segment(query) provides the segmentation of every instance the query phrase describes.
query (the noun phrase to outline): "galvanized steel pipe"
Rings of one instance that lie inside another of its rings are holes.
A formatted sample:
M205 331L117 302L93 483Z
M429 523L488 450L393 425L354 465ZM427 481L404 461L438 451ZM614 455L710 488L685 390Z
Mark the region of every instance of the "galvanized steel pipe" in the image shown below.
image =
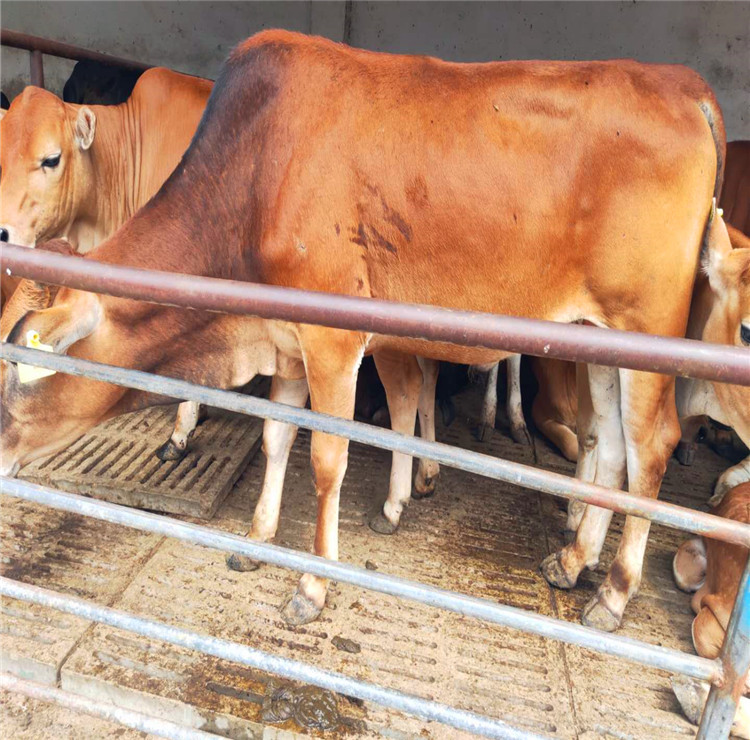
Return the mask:
M57 704L65 708L78 711L129 727L139 731L174 740L217 740L220 736L120 707L108 701L102 700L94 701L84 696L79 695L51 686L25 680L4 672L0 676L0 689L19 693L30 698Z
M433 306L401 303L159 271L145 270L56 254L12 245L1 245L0 254L2 269L12 274L98 293L181 307L271 318L332 327L517 352L525 354L713 380L750 386L750 349L572 324L454 310Z
M53 608L61 611L132 632L149 638L166 642L281 676L285 678L310 684L342 694L396 709L428 721L436 721L470 732L492 738L506 738L510 740L542 740L542 736L518 730L502 722L415 696L378 686L334 672L324 670L293 660L277 656L237 643L193 632L90 602L82 599L0 577L0 594L32 603Z
M304 553L162 516L55 490L20 480L0 477L0 493L70 512L167 536L226 552L241 554L256 560L414 601L551 639L559 640L649 666L711 681L719 681L722 675L719 661L706 659L614 634L610 634L515 607L507 606L410 581L405 579Z

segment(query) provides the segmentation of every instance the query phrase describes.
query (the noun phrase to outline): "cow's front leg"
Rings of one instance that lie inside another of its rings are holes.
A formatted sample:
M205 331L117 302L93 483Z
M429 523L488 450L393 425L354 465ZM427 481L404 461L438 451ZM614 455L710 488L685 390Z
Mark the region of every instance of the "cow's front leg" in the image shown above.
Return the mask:
M379 375L386 391L391 419L392 429L403 434L413 435L422 378L422 373L414 356L397 353L377 353L375 359ZM389 494L382 510L373 516L369 522L370 528L381 534L393 534L398 527L403 508L408 504L411 494L412 457L395 451L392 456L392 463Z
M299 340L303 349L313 411L353 420L357 374L365 345L359 335L341 331L305 327ZM317 519L313 553L332 560L338 559L338 520L340 488L347 466L349 441L345 438L313 431L311 441L311 459L313 478L317 496ZM328 580L305 573L301 578L295 593L282 608L282 616L288 624L299 625L308 623L316 619L324 607Z
M266 466L261 494L256 505L251 530L248 536L255 541L267 542L274 538L277 530L285 475L290 452L296 437L298 429L295 425L268 419L264 422L263 437L263 449L266 459ZM306 378L290 380L277 375L272 378L270 400L299 408L304 406L308 397L308 388ZM261 563L249 557L234 553L227 556L226 562L229 568L236 571L251 571L257 569Z
M186 401L179 404L174 429L170 438L154 453L161 461L173 461L180 460L186 455L189 440L192 436L198 424L206 414L199 403L191 401Z
M435 442L435 400L436 388L439 371L439 362L431 359L417 358L422 374L422 384L418 402L418 414L421 438L428 441ZM418 499L429 497L434 494L440 470L438 463L434 460L420 459L414 483L413 498Z
M706 420L705 415L688 417L680 420L681 430L681 438L675 451L675 455L681 465L688 466L693 465L697 451L697 442L700 432L702 426Z
M714 507L719 505L728 491L741 484L750 481L750 455L738 464L726 470L719 478L714 490L714 492L708 503Z

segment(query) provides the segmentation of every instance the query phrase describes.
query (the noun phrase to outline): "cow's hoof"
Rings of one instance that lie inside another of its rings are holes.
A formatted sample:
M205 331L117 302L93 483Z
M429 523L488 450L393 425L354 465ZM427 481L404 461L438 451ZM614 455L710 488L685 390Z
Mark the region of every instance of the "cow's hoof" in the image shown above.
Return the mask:
M399 525L398 523L394 524L390 522L384 514L382 509L370 518L369 523L370 529L379 534L388 535L394 534L397 530Z
M561 554L557 552L546 557L541 564L540 569L543 576L549 584L557 588L564 589L571 589L575 586L576 580L569 577L561 562Z
M281 608L281 616L288 625L293 626L298 626L310 623L316 620L322 611L322 608L317 607L312 601L297 591Z
M416 477L412 494L412 498L418 500L431 497L435 494L438 475L422 479Z
M590 627L606 632L614 632L619 628L621 621L621 617L616 616L598 596L592 598L585 606L582 613L581 621L585 626Z
M511 431L511 435L515 442L521 445L528 446L532 446L532 440L527 427L524 423L523 425L512 425L510 431Z
M494 433L494 425L486 422L481 422L478 426L476 431L477 439L481 442L486 443L490 441Z
M181 450L170 438L166 443L156 450L155 454L157 458L163 461L179 461L187 454L187 450Z
M229 569L238 572L251 572L260 568L261 562L240 554L232 553L226 557L226 564Z
M697 445L695 442L691 443L680 441L675 452L675 456L682 466L692 466L695 460L697 449Z

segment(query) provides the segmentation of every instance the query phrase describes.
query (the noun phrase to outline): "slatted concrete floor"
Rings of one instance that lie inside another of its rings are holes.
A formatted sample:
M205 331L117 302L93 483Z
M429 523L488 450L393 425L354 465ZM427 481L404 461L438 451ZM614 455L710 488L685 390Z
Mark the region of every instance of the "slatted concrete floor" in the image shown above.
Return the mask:
M215 635L457 706L505 719L519 727L560 738L685 738L695 733L680 713L664 673L341 584L332 586L328 609L316 624L289 629L276 611L296 582L295 574L266 566L253 574L227 571L223 554L6 500L2 505L3 570L18 579L74 593L176 625ZM294 696L294 713L285 703L284 683L258 672L111 629L6 601L3 606L4 655L12 644L16 670L33 670L41 681L58 676L63 688L116 702L234 738L289 737L298 733L330 737L455 738L460 733L338 696L330 707L325 696L304 690ZM542 558L560 546L564 512L558 500L444 468L436 498L411 504L395 537L376 535L366 527L366 518L384 498L388 482L389 454L353 444L342 496L340 549L342 560L572 621L601 581L617 540L610 534L603 566L583 577L572 593L551 590L537 571ZM689 598L673 587L670 560L683 535L656 527L651 537L643 589L626 614L622 633L671 647L691 651ZM301 432L290 459L278 543L307 550L312 542L315 502L309 467L309 434ZM480 396L475 389L459 397L459 416L449 429L437 432L442 441L568 472L573 469L539 441L534 450L519 447L499 430L488 446L473 441L467 421L476 414ZM664 499L702 506L718 473L727 464L703 446L697 466L687 470L672 461L664 488ZM264 470L261 455L252 461L210 524L239 534L247 531ZM76 730L23 728L17 711L2 710L16 737L77 737ZM614 534L623 523L615 517Z

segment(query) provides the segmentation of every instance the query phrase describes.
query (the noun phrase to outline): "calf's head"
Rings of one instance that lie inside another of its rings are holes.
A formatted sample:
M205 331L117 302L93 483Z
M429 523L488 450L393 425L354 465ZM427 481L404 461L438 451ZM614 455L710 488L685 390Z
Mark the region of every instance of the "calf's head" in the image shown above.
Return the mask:
M91 108L66 104L50 92L34 87L27 87L15 100L0 121L0 240L31 247L45 239L63 235L74 220L87 215L87 210L95 200L95 186L91 150L96 130L96 117Z
M721 218L716 217L710 227L708 243L709 248L704 261L704 270L708 278L710 293L708 297L708 314L701 337L704 341L732 345L746 350L750 363L750 240L737 230L726 226ZM730 424L746 442L750 439L750 387L715 383L714 387Z

